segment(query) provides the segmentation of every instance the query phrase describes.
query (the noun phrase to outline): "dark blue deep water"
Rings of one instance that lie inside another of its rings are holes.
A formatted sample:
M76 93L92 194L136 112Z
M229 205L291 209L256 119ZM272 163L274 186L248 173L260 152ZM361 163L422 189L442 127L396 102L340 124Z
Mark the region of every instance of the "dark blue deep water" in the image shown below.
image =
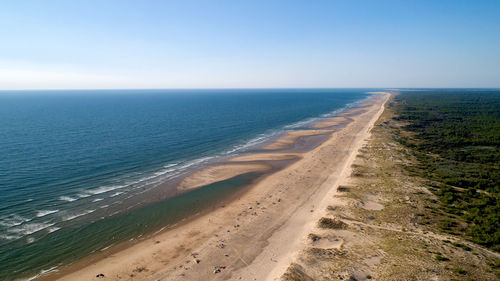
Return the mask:
M301 122L329 114L367 97L366 90L297 89L263 90L113 90L71 91L26 91L0 92L0 280L9 280L19 276L33 276L40 272L71 261L120 241L132 238L174 222L191 213L180 210L182 206L196 206L195 211L210 205L211 190L223 190L250 182L248 177L242 176L189 193L155 202L136 208L130 208L131 199L138 198L138 206L143 200L140 195L159 184L184 172L219 157L241 153L289 128L300 126Z

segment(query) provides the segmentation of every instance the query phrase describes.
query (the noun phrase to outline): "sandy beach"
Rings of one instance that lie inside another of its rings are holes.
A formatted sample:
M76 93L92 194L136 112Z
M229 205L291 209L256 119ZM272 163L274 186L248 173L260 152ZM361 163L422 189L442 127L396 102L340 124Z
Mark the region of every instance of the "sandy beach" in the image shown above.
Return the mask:
M390 95L386 93L380 93L373 96L359 108L355 108L338 118L327 120L314 128L324 128L346 123L344 127L334 130L303 130L291 132L275 142L268 145L264 149L280 149L291 145L302 137L328 133L328 139L312 150L302 153L278 152L258 153L240 156L220 165L198 171L183 181L178 188L184 190L195 188L211 183L224 180L245 173L271 169L265 161L297 160L291 164L262 178L243 194L231 202L217 206L215 210L152 236L129 247L83 260L44 277L39 280L278 280L304 245L309 230L313 228L325 209L323 200L326 196L336 192L338 184L350 174L351 166L357 152L368 137L370 129L383 111L384 105ZM101 279L95 276L103 273Z

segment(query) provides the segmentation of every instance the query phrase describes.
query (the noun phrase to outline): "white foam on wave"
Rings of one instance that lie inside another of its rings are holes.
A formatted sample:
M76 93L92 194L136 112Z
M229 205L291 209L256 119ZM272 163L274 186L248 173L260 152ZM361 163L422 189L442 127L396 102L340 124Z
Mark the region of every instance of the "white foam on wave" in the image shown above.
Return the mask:
M62 228L58 227L49 227L48 229L47 227L47 232L50 233L54 232Z
M347 111L365 102L371 98L371 94L370 96L368 96L359 100L347 104L343 107L333 111L329 113L324 114L320 117L326 118L329 118L338 116L338 115Z
M136 181L125 184L128 186L134 186L134 188L141 188L146 185L158 183L170 178L173 178L181 174L189 168L195 166L201 165L218 158L241 151L248 148L256 146L259 144L264 142L270 138L280 133L279 131L271 131L273 132L258 135L258 136L247 141L242 144L236 145L230 149L217 155L203 157L184 162L176 163L170 163L163 166L164 169L160 170L149 176L141 178Z
M167 166L169 167L164 166L165 169L157 172L153 174L155 175L153 176L159 176L172 172L176 170L175 168L169 168L174 166Z
M125 192L117 192L111 195L110 196L110 197L114 197L124 193Z
M5 234L0 234L0 239L5 240L16 240L22 237L22 235Z
M282 127L286 130L287 129L294 129L307 126L324 118L330 118L338 116L338 115L347 111L352 108L357 106L362 103L366 101L371 97L369 95L368 97L349 103L340 108L334 110L330 112L323 114L318 117L314 117L308 118L292 124Z
M101 194L104 193L118 189L120 189L126 187L126 185L115 185L111 186L105 186L94 189L88 190L87 192L93 195Z
M177 174L178 173L174 173L179 170L180 167L175 168L171 168L178 165L177 163L170 163L164 165L162 170L160 170L149 176L143 177L136 180L130 181L124 184L128 187L133 186L134 188L138 188L142 187L147 184L151 182L148 182L153 179L157 179L166 174L170 174L169 176ZM167 178L169 177L164 177Z
M258 145L265 142L266 141L280 133L280 132L281 131L278 130L268 133L261 134L254 138L247 141L247 142L235 146L231 149L223 153L226 155L232 154L238 152L244 151L244 150Z
M38 210L36 216L38 217L42 217L46 216L50 214L56 213L60 210L40 210L39 212Z
M24 280L28 281L31 281L36 279L44 275L54 271L57 271L57 266L54 266L54 267L44 270L42 270L37 274L36 275L31 277L27 279Z
M216 157L214 156L209 156L211 157L206 157L200 158L190 161L185 164L180 166L181 169L184 169L195 165L202 164L202 163L214 158Z
M308 118L285 126L282 128L286 130L289 129L294 129L307 126L308 125L319 119L316 117L312 117L314 118Z
M341 113L343 113L347 111L352 108L357 106L371 98L371 96L367 96L367 97L361 99L347 104L343 107L332 111L328 113L321 115L321 117L325 118L329 118L334 117Z
M75 214L68 216L62 218L63 221L67 221L83 216L91 213L95 211L95 209L90 209L92 210L86 210L80 213Z
M205 157L196 159L183 163L173 163L165 164L162 169L151 174L133 181L128 182L123 185L123 187L131 187L135 189L143 188L144 186L157 184L163 182L164 180L172 178L180 174L187 168L193 166L198 165L211 159L216 157L214 156L210 157ZM113 197L122 194L117 192L109 197Z
M322 113L321 118L331 118L336 116L341 113L345 111L349 108L347 104L344 108L341 108L328 113L323 114Z
M43 223L30 223L24 224L18 227L13 228L6 230L10 233L18 234L23 236L26 235L32 234L52 226L56 223L50 223L44 222L46 223L41 222Z
M108 246L101 249L100 251L104 251L112 247L114 245L112 244Z
M0 226L8 227L12 227L20 225L25 222L31 221L31 219L28 219L15 214L11 214L13 215L10 215L1 219L0 220Z
M103 186L98 188L86 190L83 191L79 194L75 196L78 198L84 198L96 195L98 195L121 189L138 189L148 185L152 185L163 182L165 180L180 174L185 169L194 165L200 164L215 157L204 157L187 162L182 165L178 163L169 163L164 165L162 169L153 173L143 177L136 180L129 181L119 185L113 185ZM111 197L115 197L126 192L122 191L118 191L108 196ZM76 214L64 218L64 220L67 220L75 218L75 216L80 216L83 214ZM103 200L101 197L96 199L92 200L92 202L97 202ZM62 201L63 196L59 197Z
M60 195L59 200L63 201L72 202L77 200L78 199L67 196L61 196Z

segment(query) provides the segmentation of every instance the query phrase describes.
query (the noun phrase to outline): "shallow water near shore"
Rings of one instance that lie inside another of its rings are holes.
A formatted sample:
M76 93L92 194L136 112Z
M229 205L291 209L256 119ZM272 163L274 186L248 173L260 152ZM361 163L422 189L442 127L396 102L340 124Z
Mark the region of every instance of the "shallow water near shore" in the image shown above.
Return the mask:
M301 128L315 118L332 116L347 105L367 97L364 90L293 89L289 90L213 90L167 91L101 91L0 93L0 135L0 153L7 156L0 160L0 189L2 196L0 203L0 279L9 280L21 276L33 276L41 271L74 261L93 252L99 251L117 243L148 234L210 208L218 202L224 201L247 186L261 174L253 173L237 177L176 196L175 186L167 185L189 171L207 165L215 160L257 149L259 145L288 129Z
M19 262L11 264L12 276L5 276L8 278L22 272L29 272L32 268L45 267L51 267L75 261L92 253L106 249L115 244L159 230L170 227L186 218L218 206L250 184L264 173L248 173L225 181L214 183L192 191L128 212L116 215L104 220L97 220L88 224L65 228L56 235L43 237L36 243L32 243L24 247L24 251L12 251L7 254L7 258ZM102 235L104 229L108 233L107 237Z

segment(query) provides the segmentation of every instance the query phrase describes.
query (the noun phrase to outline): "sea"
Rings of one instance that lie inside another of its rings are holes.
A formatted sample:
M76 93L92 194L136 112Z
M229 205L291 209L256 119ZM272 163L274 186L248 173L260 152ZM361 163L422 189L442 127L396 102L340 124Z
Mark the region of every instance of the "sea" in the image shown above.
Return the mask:
M280 136L286 131L302 128L320 118L332 117L370 96L371 89L194 89L190 90L86 90L0 91L0 280L31 280L97 252L101 252L125 241L136 241L206 210L252 182L258 174L250 173L180 194L166 184L194 170L224 158L258 150L261 145Z

